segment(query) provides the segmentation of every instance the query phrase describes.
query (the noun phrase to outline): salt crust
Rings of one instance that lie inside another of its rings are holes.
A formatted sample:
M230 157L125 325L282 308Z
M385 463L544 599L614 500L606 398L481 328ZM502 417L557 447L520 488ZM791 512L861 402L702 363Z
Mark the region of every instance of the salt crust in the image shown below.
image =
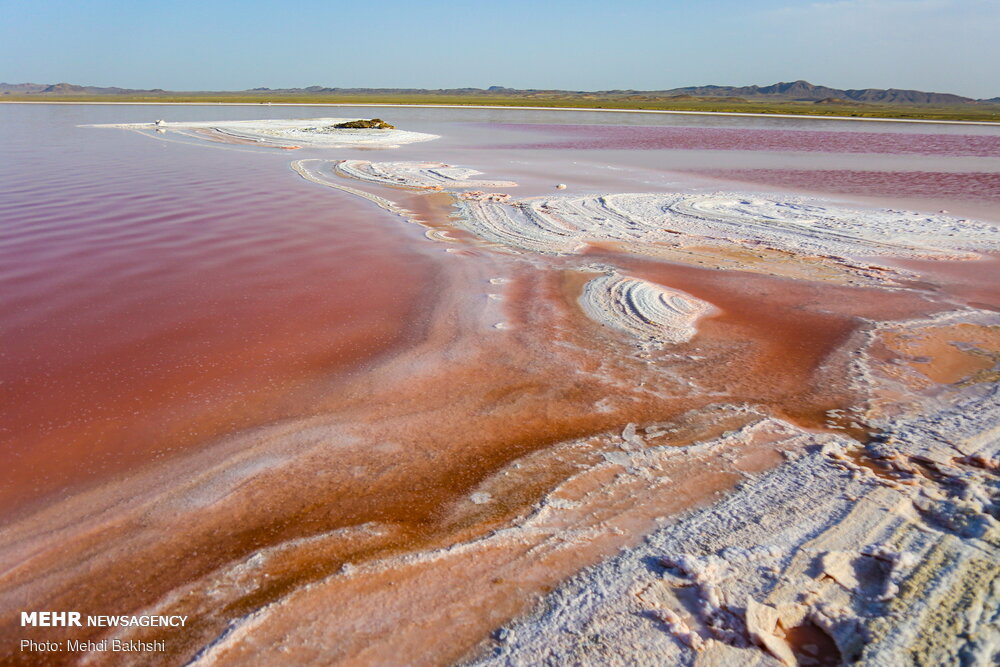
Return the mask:
M518 184L510 181L492 180L483 180L472 178L483 173L477 170L435 162L374 162L358 160L344 160L336 164L336 172L356 179L386 185L434 189L514 187Z
M199 138L211 138L211 135L199 134L205 132L217 133L221 138L229 137L235 140L251 142L259 145L285 148L307 146L334 148L339 147L363 146L391 148L406 144L437 139L438 135L399 130L355 129L333 129L333 125L356 119L352 118L312 118L308 119L277 119L230 121L157 122L132 124L102 124L88 126L146 131L176 132Z
M766 197L744 193L718 192L707 194L660 193L538 198L515 201L488 196L471 196L464 198L464 223L482 238L523 249L547 253L575 253L590 243L613 241L628 242L630 250L641 252L643 247L694 245L698 243L722 243L747 247L764 247L808 256L974 258L974 250L1000 250L1000 229L996 225L943 215L931 215L887 209L867 209L839 206L816 199L791 195Z

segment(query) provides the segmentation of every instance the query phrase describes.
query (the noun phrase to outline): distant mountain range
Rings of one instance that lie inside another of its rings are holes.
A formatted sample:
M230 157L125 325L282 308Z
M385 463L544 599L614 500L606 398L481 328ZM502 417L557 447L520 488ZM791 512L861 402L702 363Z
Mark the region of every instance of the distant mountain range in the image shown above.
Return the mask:
M743 87L717 86L688 87L675 89L669 92L675 94L710 97L721 96L732 96L750 99L761 98L807 101L841 100L865 103L896 104L923 104L946 105L974 102L978 100L953 94L894 89L837 89L824 86L819 86L800 80L793 82L783 82L761 87L755 85Z
M47 84L24 83L14 84L0 83L0 94L40 94L63 95L129 95L147 93L153 93L164 94L169 92L162 89L129 89L114 87L81 86L67 83Z
M484 88L429 89L397 88L343 88L316 86L278 89L256 88L245 91L184 91L183 94L204 94L315 95L320 94L365 95L420 95L542 97L586 97L595 96L630 99L641 98L716 98L735 102L757 100L790 101L804 101L828 104L892 104L915 105L950 105L984 103L1000 103L1000 97L979 100L952 94L896 89L839 89L815 85L803 80L791 82L782 82L766 86L696 86L654 91L626 90L582 91L519 89L496 86ZM81 86L67 83L45 84L24 83L16 84L0 83L0 95L76 96L173 95L182 93L160 89L130 89L114 87Z

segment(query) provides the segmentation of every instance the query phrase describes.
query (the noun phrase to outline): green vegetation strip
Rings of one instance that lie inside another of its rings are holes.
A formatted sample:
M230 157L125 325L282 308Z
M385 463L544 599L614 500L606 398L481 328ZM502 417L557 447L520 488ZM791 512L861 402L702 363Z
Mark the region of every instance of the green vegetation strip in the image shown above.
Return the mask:
M1000 122L1000 104L977 104L946 106L867 104L819 104L812 102L769 102L698 99L694 100L677 100L631 96L627 99L589 95L569 97L429 95L352 95L346 94L324 95L296 94L291 95L269 94L264 95L207 93L202 94L130 95L0 95L0 101L21 101L63 103L85 102L179 103L306 104L340 104L357 105L376 104L534 107L551 107L574 109L648 110L766 114L785 114L811 116L955 121Z

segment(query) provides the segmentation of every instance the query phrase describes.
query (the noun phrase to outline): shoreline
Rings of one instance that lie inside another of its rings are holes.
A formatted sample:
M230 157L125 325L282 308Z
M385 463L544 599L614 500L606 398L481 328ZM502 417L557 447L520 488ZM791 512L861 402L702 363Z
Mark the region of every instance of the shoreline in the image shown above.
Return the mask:
M715 116L765 118L778 118L884 122L986 126L1000 127L1000 121L977 121L865 117L826 115L706 111L663 110L651 109L620 109L564 107L486 105L361 103L267 102L158 102L66 101L0 100L0 104L102 105L167 106L171 105L184 106L233 106L344 107L433 108L456 109L524 110L632 113L678 115Z

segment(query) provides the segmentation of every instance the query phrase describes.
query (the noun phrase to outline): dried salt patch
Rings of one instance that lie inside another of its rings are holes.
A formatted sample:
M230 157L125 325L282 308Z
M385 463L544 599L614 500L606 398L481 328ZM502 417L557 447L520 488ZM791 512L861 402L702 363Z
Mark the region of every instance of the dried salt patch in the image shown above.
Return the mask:
M510 324L509 324L505 322L498 322L493 325L493 328L499 330L506 330L511 328Z
M580 303L585 313L595 321L620 330L640 339L657 343L677 343L689 341L696 332L695 324L698 319L714 310L710 304L682 292L664 287L644 280L627 277L616 273L595 278L586 284Z
M249 141L262 145L281 147L291 140L297 144L324 147L368 146L394 147L399 145L436 139L437 135L392 129L334 129L333 125L356 119L348 118L312 118L308 119L266 119L258 120L169 122L170 128L197 139L212 140L203 133L207 130L213 131L218 135ZM101 124L90 126L139 130L149 130L168 124L158 121L154 123L124 124Z
M361 160L344 160L337 164L336 171L342 174L359 180L386 185L394 185L407 187L440 189L478 187L513 187L518 185L511 181L489 180L479 180L471 178L483 172L472 169L435 162L373 162Z
M670 223L676 217L683 230L732 241L742 239L758 241L791 251L854 256L859 255L921 256L947 255L961 248L1000 248L1000 229L990 224L962 224L959 220L942 215L927 217L921 220L884 209L866 209L838 206L819 200L790 196L779 198L748 198L725 193L714 194L681 196L669 203L659 202L652 195L636 196L615 195L607 197L608 208L622 215L645 221L668 214ZM956 233L963 235L961 240L955 238Z
M618 241L633 243L636 251L659 244L674 246L687 241L703 245L706 240L743 247L749 245L814 256L849 257L889 256L974 259L976 255L969 251L1000 249L1000 227L993 224L960 219L941 214L928 217L886 209L868 209L840 206L822 200L790 195L775 197L749 197L735 193L722 192L706 194L663 193L540 198L517 201L495 201L485 197L471 197L463 199L464 224L481 238L527 250L551 253L573 253L593 242Z
M492 501L492 495L486 492L475 492L470 495L469 498L472 503L479 505L488 503Z

